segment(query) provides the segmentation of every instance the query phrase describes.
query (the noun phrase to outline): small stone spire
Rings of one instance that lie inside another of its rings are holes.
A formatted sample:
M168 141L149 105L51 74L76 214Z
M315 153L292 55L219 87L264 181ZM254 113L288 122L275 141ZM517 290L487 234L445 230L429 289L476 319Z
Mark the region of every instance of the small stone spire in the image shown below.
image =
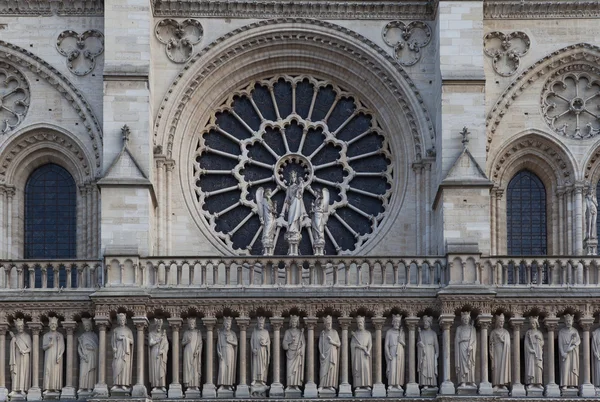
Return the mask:
M468 147L469 140L468 135L469 137L470 133L465 125L462 130L460 134L461 134L462 138L463 149L467 149Z
M127 126L129 125L124 125L121 129L122 136L123 140L123 145L126 146L127 146L130 138L130 128Z

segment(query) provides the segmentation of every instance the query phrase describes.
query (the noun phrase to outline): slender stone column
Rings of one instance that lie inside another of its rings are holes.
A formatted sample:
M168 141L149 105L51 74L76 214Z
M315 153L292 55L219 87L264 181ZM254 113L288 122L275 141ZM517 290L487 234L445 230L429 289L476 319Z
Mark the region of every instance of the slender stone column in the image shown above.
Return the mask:
M408 376L409 380L407 386L406 384L405 396L410 397L416 397L420 396L420 392L419 385L416 380L416 338L415 334L419 321L419 317L411 316L404 319L408 328L408 344L405 350L408 350Z
M582 336L583 356L581 371L581 377L580 396L588 398L596 396L595 386L590 383L590 359L591 355L590 350L590 330L594 322L594 317L585 316L580 319L580 324L583 330Z
M375 328L375 342L374 346L375 356L375 363L374 382L372 392L372 397L386 397L386 391L385 386L382 381L382 364L383 366L382 357L382 328L385 322L385 317L381 316L376 316L371 319L372 323Z
M168 395L168 399L179 399L183 397L182 387L180 381L179 373L180 363L180 348L179 344L180 338L180 329L182 325L182 319L179 317L174 317L172 318L168 318L167 320L172 330L172 382L169 386Z
M512 361L513 373L513 383L511 393L512 397L526 397L525 386L521 383L520 366L520 330L524 321L524 317L517 316L510 319L510 323L513 329L513 339L512 343L513 357Z
M240 330L240 334L238 343L240 356L239 367L239 384L236 389L235 396L239 398L250 398L249 386L247 384L247 329L250 323L250 319L247 317L239 317L235 319Z
M451 350L450 331L455 319L454 315L441 315L439 321L443 331L443 381L441 385L440 394L445 395L451 395L455 394L455 387L450 378L450 356Z
M575 194L574 199L575 207L574 205L575 233L575 244L574 251L576 255L583 255L583 194L583 183L577 181L574 192Z
M304 317L307 328L307 348L306 365L307 369L306 374L306 382L304 390L304 398L317 398L318 396L317 386L314 380L314 376L315 364L314 360L315 346L315 341L314 332L317 322L317 317Z
M0 402L5 402L8 398L8 391L6 387L5 380L6 371L5 368L5 364L6 340L6 333L8 330L9 326L7 322L2 322L0 325Z
M62 388L61 399L77 399L76 390L73 385L73 381L74 351L76 347L73 340L73 334L77 324L75 321L65 321L61 324L66 330L67 335L66 348L66 378L65 387Z
M492 385L489 381L488 374L489 373L488 366L488 330L491 324L492 318L491 314L480 314L477 319L480 329L480 338L481 377L481 381L478 393L481 395L493 395L493 390Z
M547 353L544 361L548 366L548 382L545 388L545 397L560 397L560 390L555 381L555 362L554 358L555 352L555 337L554 335L558 325L558 318L554 316L545 318L544 323L547 329L548 334L546 343L547 347Z
M352 389L349 383L348 378L348 365L349 361L348 354L349 345L348 340L348 330L350 326L352 319L351 317L340 317L338 320L340 324L342 330L341 349L341 381L338 393L338 397L352 397Z
M283 317L271 317L270 320L273 331L272 353L273 357L273 381L270 388L269 397L274 398L284 398L284 389L283 385L280 381L280 352L281 348L280 343L280 331L283 324Z
M39 385L39 335L42 328L42 322L30 322L27 326L31 329L32 335L32 339L31 364L32 368L31 387L27 393L27 401L35 401L42 400L42 393L41 389Z
M213 381L213 355L214 341L213 332L217 321L215 317L204 317L202 320L207 329L205 346L206 354L205 370L206 374L205 383L203 387L202 394L202 398L216 398L216 388Z
M148 321L146 317L141 317L133 317L133 322L137 330L137 337L136 341L137 345L137 381L132 390L132 397L138 397L145 398L148 396L145 384L144 371L145 365L144 360L145 338L145 329L148 325Z
M110 321L105 317L95 317L94 319L99 332L99 344L98 369L98 379L93 392L95 398L107 398L109 395L106 379L106 331Z

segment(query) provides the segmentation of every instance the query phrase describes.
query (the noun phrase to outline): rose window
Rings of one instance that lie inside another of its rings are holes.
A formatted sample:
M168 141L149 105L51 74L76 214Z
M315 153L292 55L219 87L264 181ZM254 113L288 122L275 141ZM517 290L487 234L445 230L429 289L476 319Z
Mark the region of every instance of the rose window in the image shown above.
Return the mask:
M580 73L567 73L556 79L551 79L545 86L542 96L544 118L554 131L565 136L578 139L594 137L600 133L600 81L597 76L593 76L585 72Z
M15 68L11 65L0 61L0 134L4 134L9 132L21 123L25 116L29 105L29 86L24 76Z
M341 88L328 82L305 76L283 76L254 82L231 95L214 113L198 137L193 164L194 182L198 210L220 240L235 253L259 255L263 253L261 220L257 198L269 192L276 219L274 226L274 255L284 255L289 252L285 240L288 227L284 206L289 185L297 182L302 184L301 205L298 223L302 235L297 252L302 255L312 255L314 238L311 229L311 216L318 194L325 194L329 213L323 231L325 254L350 254L370 239L380 224L390 200L394 175L388 138L379 126L375 114L353 95Z

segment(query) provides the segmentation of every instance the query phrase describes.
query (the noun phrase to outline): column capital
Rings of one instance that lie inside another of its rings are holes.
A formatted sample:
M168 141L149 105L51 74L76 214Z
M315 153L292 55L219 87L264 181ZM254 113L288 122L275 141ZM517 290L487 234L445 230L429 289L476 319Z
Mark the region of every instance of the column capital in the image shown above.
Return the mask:
M307 327L307 328L315 330L314 329L318 322L318 318L313 316L309 317L304 317L304 321Z
M544 319L544 324L548 331L556 331L556 330L558 326L559 319L556 317L548 317Z
M372 317L371 320L376 330L381 330L384 324L385 324L386 318L384 317Z
M281 329L283 325L284 319L283 317L278 316L276 317L270 317L269 320L274 330L278 330L277 331Z
M441 315L439 318L439 323L443 330L448 330L451 328L455 321L455 316L453 315Z
M420 318L415 316L408 316L410 317L406 317L405 320L407 326L409 330L413 330L414 331L418 325Z
M594 322L594 317L586 316L580 318L579 322L581 326L584 331L590 331L592 326Z
M99 328L103 328L105 330L111 325L111 321L109 317L101 316L99 317L94 317L94 321L95 325Z
M489 329L491 325L492 319L492 315L490 314L479 314L476 319L477 321L478 326L482 329Z
M201 319L203 323L208 329L213 330L217 322L217 319L214 317L205 317Z
M248 317L236 317L235 320L237 324L240 329L245 330L247 329L250 323L250 318Z
M132 319L132 320L134 324L138 330L142 330L146 327L148 326L148 321L147 317L134 316Z
M8 331L10 326L8 322L0 322L0 335L5 335L7 331Z
M68 335L72 335L74 331L77 326L77 322L75 321L63 321L61 324L62 327L66 329Z
M525 319L523 317L517 316L518 317L513 317L509 319L511 327L516 330L520 330L520 329L524 323Z
M28 328L30 328L33 334L39 334L43 326L41 322L31 322L27 323Z
M183 323L183 319L180 317L170 317L172 318L167 318L167 321L169 325L172 329L177 329L178 331L181 327Z
M340 317L339 316L338 321L340 325L343 330L348 330L348 329L350 326L352 321L352 317Z

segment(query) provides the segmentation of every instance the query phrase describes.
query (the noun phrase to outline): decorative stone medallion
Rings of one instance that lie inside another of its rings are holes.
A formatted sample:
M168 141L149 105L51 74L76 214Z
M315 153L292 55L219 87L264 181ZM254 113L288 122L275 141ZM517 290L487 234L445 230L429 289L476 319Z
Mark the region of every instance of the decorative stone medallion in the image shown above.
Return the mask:
M387 210L394 183L391 151L387 136L379 126L376 115L354 96L338 86L320 79L304 76L278 76L254 82L230 95L215 112L199 134L192 164L197 209L218 238L236 254L262 254L261 227L255 193L261 188L271 190L279 220L283 220L282 208L292 173L305 183L302 237L299 249L301 255L312 255L312 236L310 232L310 215L317 190L326 188L329 192L331 213L326 226L325 254L351 254L371 238L377 230ZM275 243L275 255L287 254L287 247L284 243L285 225L278 225Z
M74 74L80 76L84 76L92 72L95 67L95 61L98 56L103 53L104 47L104 37L101 31L93 30L88 30L80 34L72 30L68 30L63 32L58 36L56 44L58 52L67 58L67 68Z
M193 54L193 47L200 42L203 36L203 28L199 21L192 19L187 19L180 22L173 19L163 19L156 24L155 31L156 36L159 41L166 45L165 49L167 57L172 61L176 63L183 63L189 60Z
M516 73L520 65L520 59L529 52L530 44L530 40L526 33L519 31L512 32L508 34L495 31L489 33L484 36L484 51L486 55L492 58L492 64L494 71L501 76L506 77L510 76Z
M382 33L384 42L389 46L394 48L394 55L399 64L403 66L411 66L417 63L421 57L421 49L427 46L431 39L431 30L426 23L419 21L414 21L407 24L401 21L392 21L385 26Z
M30 92L28 83L23 74L10 64L0 61L0 133L5 134L9 132L19 125L24 119L29 107Z
M556 133L570 138L579 139L595 137L600 133L600 70L587 64L577 64L560 69L549 78L542 89L542 113L547 123Z

